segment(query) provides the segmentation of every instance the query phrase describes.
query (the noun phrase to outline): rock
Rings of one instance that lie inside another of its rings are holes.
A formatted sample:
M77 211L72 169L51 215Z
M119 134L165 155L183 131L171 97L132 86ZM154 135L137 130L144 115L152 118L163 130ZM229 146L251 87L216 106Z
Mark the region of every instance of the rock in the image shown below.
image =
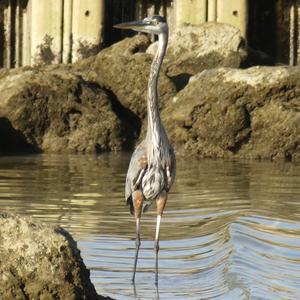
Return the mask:
M264 52L259 50L254 49L248 46L247 49L247 58L242 64L242 68L248 68L254 66L260 66L258 65L265 66L273 66L275 65L275 61L274 60L271 56Z
M244 41L237 30L229 25L208 23L200 26L186 26L177 30L171 38L168 53L160 74L159 86L160 108L169 134L178 152L197 155L201 157L240 158L300 160L299 155L299 68L283 67L256 67L243 70L230 68L213 68L220 65L224 66L239 67L244 59ZM79 152L112 151L132 148L137 139L144 136L147 109L146 104L147 81L152 59L153 45L149 49L150 41L146 35L137 35L132 38L128 38L102 51L97 55L81 61L76 64L0 71L0 152L11 152L17 149L32 151L64 152L68 151Z
M212 23L208 22L198 26L188 25L176 28L170 37L167 51L164 63L166 67L166 74L174 79L178 86L181 88L189 77L207 69L218 67L229 67L236 68L240 67L243 62L246 58L245 41L241 35L240 31L236 28L230 25L219 23ZM157 48L157 41L147 49L147 53L154 55Z
M110 98L106 91L100 87L97 83L85 81L81 76L72 71L71 67L66 66L52 66L40 68L28 68L4 71L0 75L0 86L1 90L0 103L0 152L12 152L29 150L55 152L93 152L112 151L124 149L133 140L131 122L127 120L117 102Z
M60 227L56 227L34 221L28 217L21 217L2 213L0 216L0 236L1 244L0 248L1 252L0 259L0 299L97 299L108 299L97 295L94 287L90 280L90 275L88 270L85 266L75 242L69 233Z
M145 52L150 43L149 37L140 34L131 38L127 38L102 51L96 56L82 61L75 65L81 70L87 70L85 79L89 81L94 81L105 88L119 101L121 106L131 111L134 115L131 116L132 120L136 127L141 126L141 122L145 118L147 109L146 102L146 97L148 77L153 57ZM160 74L159 83L159 89L160 105L162 109L166 104L176 94L176 88L172 81L166 76L162 70ZM139 135L139 129L136 134Z
M150 42L146 35L138 35L132 38L127 39L104 50L97 55L81 61L73 65L63 65L34 68L26 68L11 70L3 70L0 74L0 85L2 93L0 97L0 153L43 151L44 152L97 152L127 150L132 148L141 131L141 127L146 115L146 96L148 76L152 60L151 56L144 53ZM176 89L171 80L161 73L159 87L161 99L161 107L175 95Z
M195 154L201 157L224 158L271 159L280 159L296 161L300 161L300 67L254 67L246 70L223 68L204 71L191 78L188 85L178 94L163 112L162 116L171 139L178 151L187 155Z

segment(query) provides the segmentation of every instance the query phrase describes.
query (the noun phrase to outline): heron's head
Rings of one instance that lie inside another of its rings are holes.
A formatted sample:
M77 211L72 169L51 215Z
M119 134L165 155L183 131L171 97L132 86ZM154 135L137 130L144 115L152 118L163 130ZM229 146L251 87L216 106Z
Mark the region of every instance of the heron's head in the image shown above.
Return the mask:
M124 29L131 29L140 32L148 33L158 35L165 33L168 33L168 26L165 18L161 16L157 15L153 15L155 16L150 16L145 18L145 19L138 21L136 21L114 25L115 28Z

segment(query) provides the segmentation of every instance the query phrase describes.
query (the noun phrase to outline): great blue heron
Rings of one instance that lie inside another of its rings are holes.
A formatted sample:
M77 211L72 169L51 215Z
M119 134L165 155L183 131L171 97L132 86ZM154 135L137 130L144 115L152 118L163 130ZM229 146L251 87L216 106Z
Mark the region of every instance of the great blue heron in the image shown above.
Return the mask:
M167 200L167 195L175 179L176 167L176 163L174 151L169 141L160 117L158 102L158 94L157 89L159 73L166 50L168 41L168 26L164 17L156 15L144 19L141 21L137 21L115 25L116 28L125 29L131 29L136 31L158 35L158 49L151 66L148 83L147 96L148 124L146 137L136 148L131 158L126 180L125 197L127 202L130 206L131 213L135 215L136 221L136 251L134 263L132 282L134 283L140 243L140 221L142 213L155 201L157 208L157 221L154 245L155 257L155 283L158 284L158 262L159 240L160 225L161 219Z

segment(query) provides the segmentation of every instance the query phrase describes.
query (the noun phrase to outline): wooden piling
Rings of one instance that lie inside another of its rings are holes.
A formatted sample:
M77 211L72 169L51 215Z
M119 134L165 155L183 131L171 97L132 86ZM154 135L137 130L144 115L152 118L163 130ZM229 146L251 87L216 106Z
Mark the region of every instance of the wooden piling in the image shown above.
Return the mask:
M31 1L29 1L27 5L27 7L22 7L22 30L23 28L22 37L22 62L22 66L29 65L31 64Z
M21 65L21 42L22 26L21 28L22 20L22 13L21 0L16 0L16 4L15 23L15 67L20 67Z
M207 17L208 21L216 21L217 19L217 0L208 0L208 4L207 11L208 9Z
M31 0L31 24L30 28L31 42L31 64L40 63L38 62L47 63L58 63L62 62L62 26L63 0L56 0L54 6L52 0ZM41 47L45 47L48 48L47 57L41 57Z
M296 55L295 51L296 35L296 7L295 3L292 3L290 7L290 34L289 47L290 45L289 54L289 65L293 66L294 65L296 64Z
M105 0L87 0L83 1L79 0L73 0L73 12L72 25L73 41L72 52L73 62L84 56L94 49L100 48L103 41L104 23L104 18Z
M11 63L11 0L8 0L8 5L5 7L4 12L4 25L5 43L5 59L4 57L5 65L8 69L9 68L12 66Z
M183 25L185 23L189 24L198 25L207 21L208 17L208 0L196 0L192 1L180 0L176 0L175 5L175 11L176 27Z
M73 0L64 0L63 15L63 47L62 51L63 51L62 59L63 63L68 63L72 62L72 23L73 15L72 17L73 5Z

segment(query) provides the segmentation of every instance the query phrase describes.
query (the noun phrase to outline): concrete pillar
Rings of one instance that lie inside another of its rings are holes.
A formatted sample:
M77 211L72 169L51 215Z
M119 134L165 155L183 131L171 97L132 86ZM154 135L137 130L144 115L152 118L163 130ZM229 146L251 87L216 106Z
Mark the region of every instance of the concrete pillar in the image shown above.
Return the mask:
M208 21L216 21L217 19L217 0L208 0Z
M15 67L20 67L21 65L21 29L22 13L22 9L20 1L22 0L16 0L16 5L15 24Z
M11 66L11 36L12 32L11 31L11 1L9 0L7 5L4 10L4 24L5 42L5 54L6 54L4 59L5 63L5 67L10 68Z
M83 1L79 0L73 0L73 7L72 28L73 36L72 59L73 62L94 52L96 52L103 41L105 0L87 0Z
M175 27L175 11L174 2L172 2L169 4L171 5L164 8L164 13L166 16L169 27L170 34L172 34L173 31Z
M289 5L289 42L288 40L289 46L289 65L298 65L300 61L300 50L299 46L300 36L300 0L294 0L296 1L292 1Z
M232 9L231 13L232 17L232 22L231 24L236 27L239 28L243 36L246 37L247 33L248 19L248 0L232 0Z
M295 6L296 12L296 20L295 29L297 34L297 38L295 42L295 50L297 58L296 64L299 65L300 61L300 27L300 0L297 0L296 3L296 8Z
M290 39L289 43L290 47L289 56L289 65L291 65L291 66L296 64L295 41L296 43L296 13L297 9L295 3L293 3L290 7Z
M73 0L64 0L64 5L63 12L64 10L63 19L63 47L63 63L70 63L72 60L72 28Z
M148 3L147 3L143 0L136 0L135 7L135 19L143 19L146 15L147 11L147 7Z
M294 12L291 16L290 21L290 28L291 32L290 35L290 39L292 39L291 35L292 33L292 26L294 26L293 33L294 36L293 41L293 45L290 41L290 51L293 51L295 59L294 60L294 65L299 65L300 63L300 0L296 0L291 6L294 6ZM294 18L294 20L292 20L292 15ZM291 54L290 52L290 58L291 56L292 52ZM290 63L291 65L291 61L290 59Z
M22 66L29 65L31 64L31 4L32 6L31 0L28 1L27 7L23 8L22 15L22 26L23 30L22 39Z
M229 24L234 26L240 29L241 33L245 38L247 34L248 16L248 0L230 0L232 1L224 0L218 0L217 5L217 21L220 22Z
M62 60L62 26L63 0L42 0L31 0L31 64L50 63L60 63ZM46 51L42 51L43 48Z
M176 0L175 5L176 26L180 26L184 24L185 23L193 24L194 25L200 24L207 21L208 1L209 0Z
M175 3L175 19L176 25L174 26L178 27L181 26L184 22L184 18L182 10L184 9L184 5L182 0L176 0Z
M226 5L226 0L218 0L217 3L217 22L224 23L228 23L228 17L227 8L229 4L229 1Z
M207 19L208 5L208 1L206 0L200 0L196 2L196 10L194 12L195 19L195 23L193 24L199 24L205 22L207 22L208 18ZM197 18L198 14L199 12L199 18Z
M292 49L293 54L291 54L291 50L290 48L292 40L297 37L297 33L294 31L297 21L295 20L291 22L291 18L294 19L294 16L290 16L297 12L293 8L291 12L291 7L295 2L295 0L277 0L275 4L276 4L275 8L276 18L276 34L275 45L276 51L274 51L276 61L287 64L292 63L291 59L294 60L295 58L295 48Z

